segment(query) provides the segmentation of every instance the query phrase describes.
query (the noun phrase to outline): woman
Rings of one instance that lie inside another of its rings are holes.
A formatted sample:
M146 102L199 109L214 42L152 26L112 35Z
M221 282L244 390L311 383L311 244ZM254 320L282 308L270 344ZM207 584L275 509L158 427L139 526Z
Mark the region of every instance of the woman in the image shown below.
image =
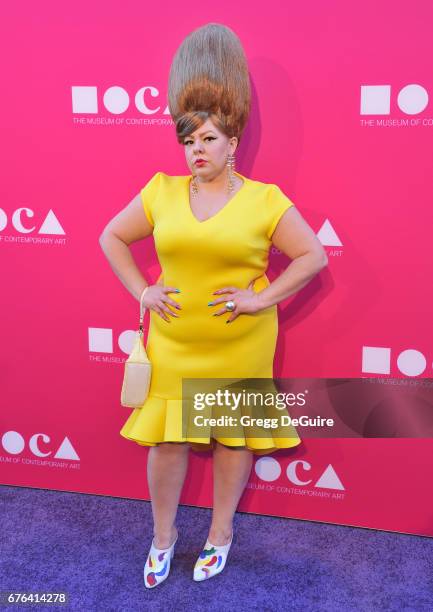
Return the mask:
M110 221L100 238L101 246L118 278L137 299L144 293L143 302L150 312L150 325L146 349L152 365L152 377L148 398L142 407L133 411L121 430L121 436L149 447L147 471L154 523L154 536L144 569L145 587L152 588L167 578L178 535L175 519L188 464L189 450L213 450L214 502L212 521L205 545L195 564L193 578L198 581L213 577L224 569L233 537L233 517L251 471L253 454L265 454L299 444L300 440L293 426L284 437L262 433L255 437L246 429L235 434L192 436L182 428L182 379L273 379L273 363L278 329L277 304L303 287L327 264L326 254L314 233L290 200L277 186L250 179L234 170L234 155L249 114L250 90L247 63L240 41L231 29L219 24L208 24L191 33L179 47L170 70L168 97L170 112L175 123L178 142L183 146L190 175L174 177L158 171L128 206ZM152 234L162 271L156 283L149 286L133 261L128 244ZM271 284L265 273L272 243L295 261Z

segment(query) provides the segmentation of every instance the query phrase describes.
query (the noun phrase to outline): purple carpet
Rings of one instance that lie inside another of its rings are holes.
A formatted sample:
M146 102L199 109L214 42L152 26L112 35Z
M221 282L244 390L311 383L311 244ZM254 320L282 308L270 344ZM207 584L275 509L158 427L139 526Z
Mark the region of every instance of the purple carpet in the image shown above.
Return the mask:
M245 610L275 611L279 610L334 611L433 611L433 540L429 538L306 521L236 513L234 523L234 538L225 569L220 575L198 584L192 580L193 565L206 539L212 510L185 506L179 506L177 525L180 533L170 574L164 583L153 589L145 589L143 582L143 567L152 538L152 519L150 502L1 485L1 567L0 590L66 592L69 598L69 606L36 605L35 610L132 611L155 610L164 611ZM28 605L0 609L27 609Z

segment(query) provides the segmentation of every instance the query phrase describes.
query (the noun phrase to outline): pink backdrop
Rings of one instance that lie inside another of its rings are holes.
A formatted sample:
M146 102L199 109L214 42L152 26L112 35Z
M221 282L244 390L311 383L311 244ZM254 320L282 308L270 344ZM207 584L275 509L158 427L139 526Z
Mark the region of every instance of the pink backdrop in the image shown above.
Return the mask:
M225 23L239 34L248 57L253 88L253 110L237 156L237 170L253 179L277 183L298 207L327 250L329 265L307 287L280 305L280 328L275 375L279 377L432 377L433 348L431 263L432 201L433 192L431 142L433 114L428 95L433 86L431 74L433 6L426 0L404 3L364 1L360 6L340 0L288 3L271 0L246 7L224 0L185 10L185 4L173 2L161 6L136 1L96 4L76 0L73 4L45 2L5 5L0 23L3 49L2 136L3 191L0 214L3 291L1 374L2 378L1 446L2 483L146 499L146 449L118 435L130 411L119 404L123 366L137 322L138 304L113 274L99 246L98 237L108 220L129 202L157 170L179 175L189 172L166 107L168 69L175 50L187 32L210 21ZM239 508L244 511L433 536L432 493L428 485L433 466L432 439L306 439L300 447L257 459ZM191 453L190 472L180 503L211 507L211 457ZM150 282L160 273L151 238L131 246L137 262ZM290 262L277 251L271 256L271 279Z

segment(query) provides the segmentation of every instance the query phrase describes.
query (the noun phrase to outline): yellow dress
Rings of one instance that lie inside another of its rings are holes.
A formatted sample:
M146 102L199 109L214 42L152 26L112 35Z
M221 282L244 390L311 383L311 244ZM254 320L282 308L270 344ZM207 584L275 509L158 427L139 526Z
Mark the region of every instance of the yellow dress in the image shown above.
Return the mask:
M252 314L242 313L227 326L228 314L212 316L224 303L208 307L208 302L223 295L213 294L215 290L230 286L246 289L254 279L253 291L259 292L270 284L266 272L272 234L284 212L294 205L278 186L250 179L236 172L244 183L221 210L207 220L199 221L190 208L189 190L190 176L171 176L158 171L141 190L144 211L153 228L155 247L162 271L157 282L180 289L180 293L168 293L170 297L182 306L180 310L170 307L179 317L171 317L169 324L154 311L149 309L150 321L146 350L152 365L151 383L148 396L142 407L134 409L120 431L121 436L146 446L154 446L161 442L189 442L193 450L207 450L214 446L214 439L228 446L245 446L259 455L298 445L301 441L293 425L284 429L290 433L280 438L270 429L268 435L218 438L211 436L190 439L183 436L182 423L182 378L272 378L274 357L278 330L277 305Z

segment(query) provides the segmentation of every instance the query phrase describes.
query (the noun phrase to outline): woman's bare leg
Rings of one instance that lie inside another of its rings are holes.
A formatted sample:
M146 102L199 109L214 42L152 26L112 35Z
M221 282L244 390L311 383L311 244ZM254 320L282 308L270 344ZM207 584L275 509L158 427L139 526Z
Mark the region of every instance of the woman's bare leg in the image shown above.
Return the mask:
M154 543L156 547L162 549L170 547L177 535L177 530L175 522L178 505L188 466L189 454L189 443L175 443L167 442L151 447L148 454L147 473L154 525Z
M213 454L214 498L212 521L208 537L211 543L217 545L227 544L230 540L233 522L233 517L244 489L248 481L253 461L253 452L246 448L230 448L215 441L215 448Z

